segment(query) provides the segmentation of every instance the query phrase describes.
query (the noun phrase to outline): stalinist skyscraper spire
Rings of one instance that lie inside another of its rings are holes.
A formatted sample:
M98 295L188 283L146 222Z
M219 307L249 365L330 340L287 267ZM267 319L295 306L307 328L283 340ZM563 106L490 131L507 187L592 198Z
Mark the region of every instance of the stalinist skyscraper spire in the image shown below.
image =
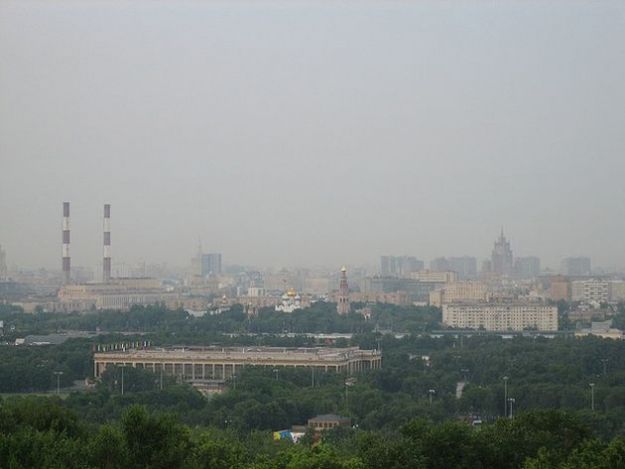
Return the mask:
M492 271L497 274L507 276L511 275L513 272L513 256L509 241L505 238L503 228L502 226L499 239L495 241L495 242L491 257L492 267Z
M347 279L347 271L346 267L342 267L339 287L339 291L337 299L337 311L339 315L349 314L350 310L349 289Z

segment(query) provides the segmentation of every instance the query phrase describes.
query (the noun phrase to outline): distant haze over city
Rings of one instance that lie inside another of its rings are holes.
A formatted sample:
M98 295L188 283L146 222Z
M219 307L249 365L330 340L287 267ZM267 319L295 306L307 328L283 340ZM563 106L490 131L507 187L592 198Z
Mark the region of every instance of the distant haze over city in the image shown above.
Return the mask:
M196 252L199 238L206 252L222 252L225 263L263 266L378 265L380 254L411 255L427 261L440 256L489 257L502 225L515 256L539 256L543 266L558 269L562 257L589 256L596 267L625 269L625 2L619 1L488 2L301 2L5 1L0 4L0 242L11 265L60 269L62 201L71 201L73 265L94 266L102 258L102 205L110 202L113 260L161 262L185 266Z

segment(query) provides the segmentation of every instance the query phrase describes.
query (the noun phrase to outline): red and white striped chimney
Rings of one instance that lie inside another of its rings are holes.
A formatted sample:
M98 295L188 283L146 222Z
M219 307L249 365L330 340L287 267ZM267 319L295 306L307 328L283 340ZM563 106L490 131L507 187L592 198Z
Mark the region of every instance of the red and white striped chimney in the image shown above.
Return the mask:
M103 282L109 282L111 278L111 254L110 249L111 243L110 220L110 204L105 204L104 207L103 232Z
M70 274L71 264L69 248L70 244L70 202L63 202L63 212L62 235L62 267L64 278L64 282L68 285L70 282Z

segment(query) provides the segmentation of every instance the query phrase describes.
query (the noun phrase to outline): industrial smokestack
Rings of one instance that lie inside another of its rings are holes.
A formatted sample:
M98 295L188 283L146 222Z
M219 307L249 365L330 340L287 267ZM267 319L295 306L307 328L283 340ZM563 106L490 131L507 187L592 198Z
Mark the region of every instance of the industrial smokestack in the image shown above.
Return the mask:
M70 202L63 202L63 213L62 236L62 241L63 245L62 250L62 268L64 277L64 281L66 284L70 283L70 271L71 265L69 249L70 241Z
M103 282L109 282L111 278L111 257L110 248L111 244L110 221L110 204L105 204L104 207L103 232Z

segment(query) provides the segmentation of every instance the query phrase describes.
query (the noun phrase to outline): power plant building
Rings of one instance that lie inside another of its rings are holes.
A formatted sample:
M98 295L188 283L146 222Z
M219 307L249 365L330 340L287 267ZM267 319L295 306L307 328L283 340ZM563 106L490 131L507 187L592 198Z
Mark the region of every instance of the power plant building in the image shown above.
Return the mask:
M148 278L112 278L106 283L81 284L65 285L58 291L58 309L65 311L87 311L93 309L104 309L127 310L133 305L148 305L162 303L174 308L179 304L180 294L164 291L158 279Z
M69 311L85 311L93 309L104 309L127 310L133 305L147 305L163 303L170 307L177 307L181 305L180 294L163 290L159 280L151 278L111 278L111 205L105 203L103 213L103 242L102 283L90 283L78 284L72 283L70 249L70 202L63 202L62 239L62 268L64 276L64 284L58 292L56 303L50 305L52 310Z

